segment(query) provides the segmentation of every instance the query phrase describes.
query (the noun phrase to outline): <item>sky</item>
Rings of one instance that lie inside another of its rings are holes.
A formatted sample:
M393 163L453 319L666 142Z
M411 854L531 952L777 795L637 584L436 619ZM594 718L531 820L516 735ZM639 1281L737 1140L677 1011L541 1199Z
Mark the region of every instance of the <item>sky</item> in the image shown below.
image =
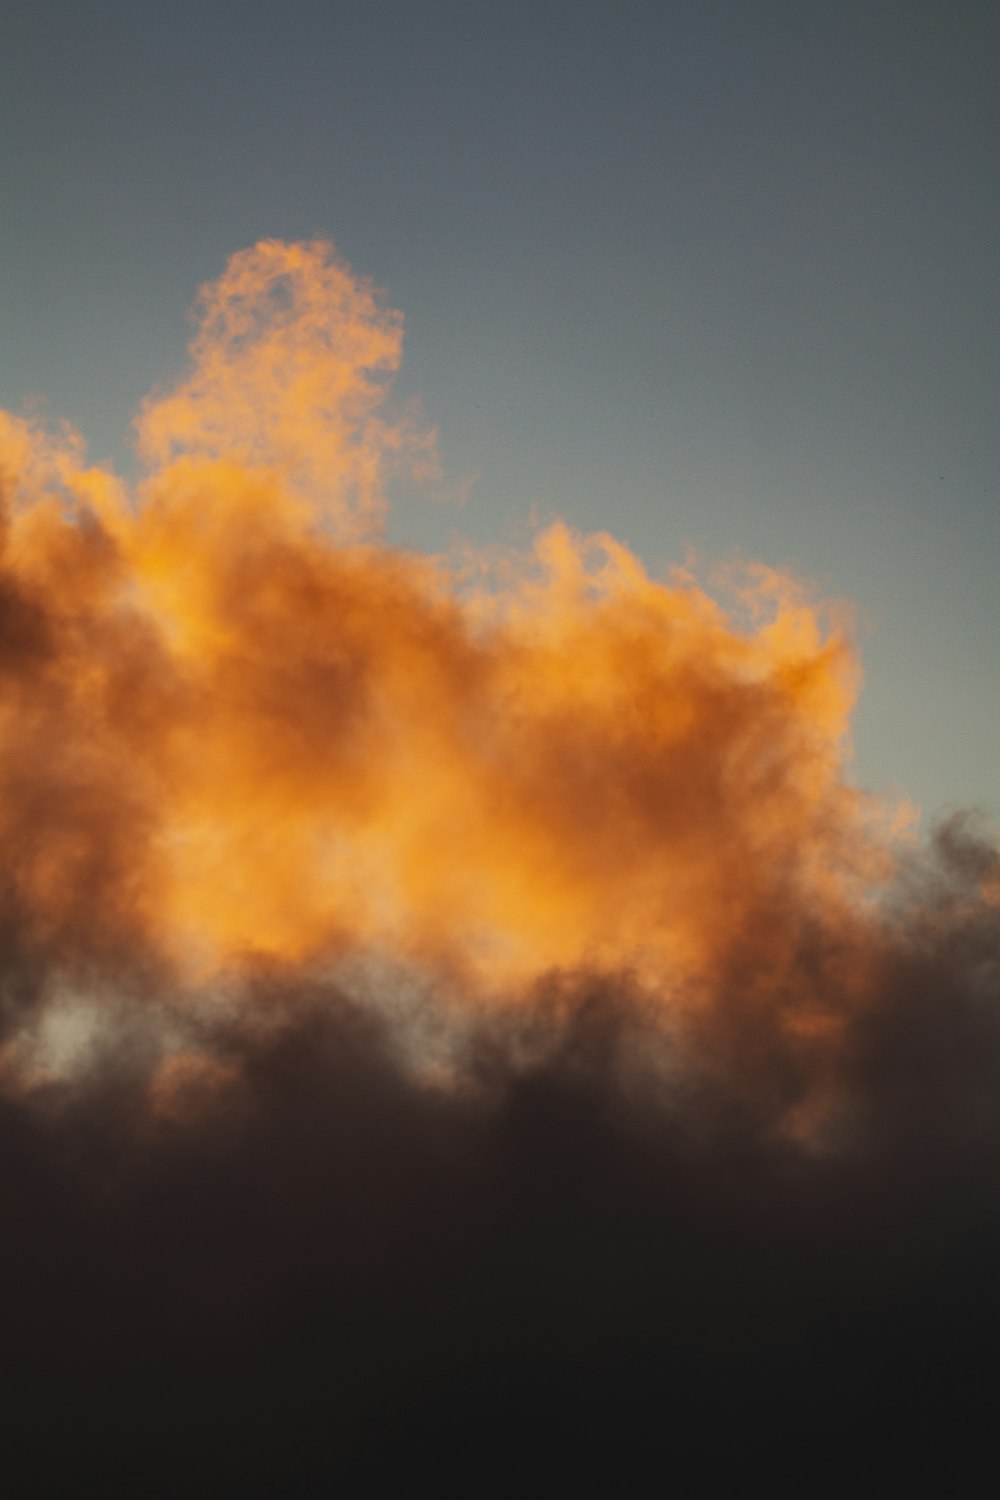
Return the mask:
M438 1492L866 1496L975 1493L995 1460L1000 1238L1000 870L996 651L994 14L985 6L769 4L63 4L8 5L0 72L0 1161L5 1493L170 1499Z
M60 4L8 5L2 61L3 226L0 230L0 405L21 412L28 401L80 427L95 458L133 468L131 423L142 397L183 370L193 294L237 251L262 239L326 238L406 316L406 352L396 392L416 400L437 429L443 474L435 495L396 506L389 536L428 549L458 533L485 542L525 544L537 517L613 533L659 572L692 558L706 571L737 556L792 570L826 597L851 600L866 683L854 721L855 779L867 789L916 802L929 820L964 806L999 809L997 373L995 8L987 4L821 4L360 3Z

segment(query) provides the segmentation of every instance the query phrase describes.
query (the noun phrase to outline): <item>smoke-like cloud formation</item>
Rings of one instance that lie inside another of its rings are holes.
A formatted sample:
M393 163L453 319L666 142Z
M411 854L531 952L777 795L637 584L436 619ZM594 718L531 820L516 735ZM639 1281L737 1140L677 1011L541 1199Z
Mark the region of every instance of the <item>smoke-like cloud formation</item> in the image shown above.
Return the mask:
M134 492L85 461L81 441L6 415L0 427L0 812L5 859L0 904L0 1158L4 1180L5 1361L18 1494L236 1495L358 1493L412 1475L475 1494L502 1471L520 1489L563 1489L599 1474L628 1492L649 1469L685 1493L776 1492L874 1494L948 1455L951 1493L992 1421L1000 1216L1000 863L990 831L956 818L922 851L844 774L857 673L844 619L768 569L745 569L722 605L685 573L657 582L613 539L549 527L529 554L413 555L379 539L391 472L433 466L433 437L385 400L401 351L401 320L323 246L264 243L238 256L203 295L189 375L142 407L137 431L146 474Z

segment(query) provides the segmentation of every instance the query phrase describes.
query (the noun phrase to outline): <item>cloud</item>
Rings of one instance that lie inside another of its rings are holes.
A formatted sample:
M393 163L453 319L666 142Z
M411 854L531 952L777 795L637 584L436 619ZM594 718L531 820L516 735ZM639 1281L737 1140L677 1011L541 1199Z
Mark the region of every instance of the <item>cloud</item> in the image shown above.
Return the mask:
M843 616L814 603L793 580L755 568L725 605L682 573L657 581L614 539L550 527L525 557L496 552L431 558L386 546L377 531L392 466L426 459L431 439L392 415L388 382L400 359L401 319L323 246L265 243L239 255L203 297L189 374L143 407L138 430L147 468L134 494L85 460L81 440L5 416L0 431L3 527L0 561L0 1151L8 1215L2 1254L17 1493L312 1494L422 1474L478 1493L501 1468L520 1486L564 1488L598 1475L626 1490L644 1469L687 1491L691 1463L705 1485L868 1493L947 1456L952 1487L990 1429L996 1324L1000 919L996 838L967 816L944 826L927 849L899 843L893 817L846 778L849 716L859 675Z

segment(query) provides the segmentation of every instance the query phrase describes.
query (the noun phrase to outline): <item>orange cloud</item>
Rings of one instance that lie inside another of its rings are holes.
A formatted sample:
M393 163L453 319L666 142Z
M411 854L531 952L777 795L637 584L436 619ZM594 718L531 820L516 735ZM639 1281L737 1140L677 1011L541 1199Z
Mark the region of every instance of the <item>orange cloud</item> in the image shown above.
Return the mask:
M669 1005L707 989L735 951L755 950L755 971L775 994L796 974L804 913L849 947L861 945L869 890L889 869L877 810L844 780L845 737L858 673L848 639L785 577L750 569L732 615L685 575L657 581L615 540L551 525L526 557L426 558L377 541L387 471L428 440L380 413L401 351L401 320L322 245L261 244L234 257L220 280L202 291L190 374L142 409L138 436L149 470L132 497L111 474L86 466L80 443L4 419L3 670L8 681L0 741L0 804L21 921L43 941L90 953L128 943L183 974L208 977L252 956L292 962L380 950L451 976L479 994L516 991L553 970L627 971Z

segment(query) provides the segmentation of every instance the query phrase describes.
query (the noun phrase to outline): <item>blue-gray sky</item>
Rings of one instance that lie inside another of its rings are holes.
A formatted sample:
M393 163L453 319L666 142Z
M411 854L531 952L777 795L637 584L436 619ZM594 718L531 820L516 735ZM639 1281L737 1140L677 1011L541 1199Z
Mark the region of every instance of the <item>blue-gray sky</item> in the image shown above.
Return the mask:
M523 539L532 509L620 535L657 570L695 551L708 564L737 554L792 568L857 605L866 683L856 721L856 780L913 796L930 814L972 802L1000 812L998 262L999 11L980 0L837 0L675 3L454 0L176 0L159 8L121 0L8 0L0 52L0 405L17 410L32 396L82 428L94 454L127 465L129 421L141 396L181 368L193 294L235 251L263 237L331 237L356 271L372 276L407 317L407 351L400 385L438 426L449 485L477 476L463 510L406 510L393 535L434 547L455 528L481 539Z

